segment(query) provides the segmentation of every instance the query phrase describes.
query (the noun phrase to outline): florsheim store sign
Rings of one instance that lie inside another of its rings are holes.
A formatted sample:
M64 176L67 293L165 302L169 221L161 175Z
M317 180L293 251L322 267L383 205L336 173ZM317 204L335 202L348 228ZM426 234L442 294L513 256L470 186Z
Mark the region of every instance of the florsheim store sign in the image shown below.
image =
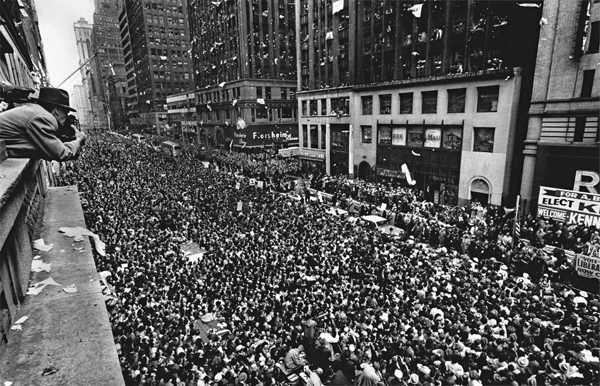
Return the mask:
M538 215L544 217L571 224L600 227L600 194L595 194L587 192L581 192L541 186L538 202Z
M295 126L280 129L252 127L233 131L233 144L240 146L254 146L271 145L275 142L278 142L290 144L298 143L298 128Z

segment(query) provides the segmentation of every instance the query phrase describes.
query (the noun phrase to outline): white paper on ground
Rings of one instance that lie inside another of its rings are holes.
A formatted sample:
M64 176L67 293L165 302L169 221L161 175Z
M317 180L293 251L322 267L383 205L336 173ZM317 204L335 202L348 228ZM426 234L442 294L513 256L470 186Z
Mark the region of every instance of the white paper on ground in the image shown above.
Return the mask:
M41 239L35 240L33 244L33 248L38 250L46 252L51 250L53 248L54 244L45 245L44 241L42 237Z
M84 235L90 236L94 239L94 243L96 251L102 256L105 256L105 247L106 247L105 243L101 241L99 236L83 227L60 227L58 232L64 233L68 237L74 237L74 241L82 241Z
M24 316L22 317L13 324L21 324L25 322L30 317L26 316Z
M39 272L43 271L50 272L51 267L51 263L44 263L41 259L37 259L32 261L31 271L35 272Z
M69 293L73 293L78 292L78 291L74 284L70 285L65 287L63 287L63 291Z

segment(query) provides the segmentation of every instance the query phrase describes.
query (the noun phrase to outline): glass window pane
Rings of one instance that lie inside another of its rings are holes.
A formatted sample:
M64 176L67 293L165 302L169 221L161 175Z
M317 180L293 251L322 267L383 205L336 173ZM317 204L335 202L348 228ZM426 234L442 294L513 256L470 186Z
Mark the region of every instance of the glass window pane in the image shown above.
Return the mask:
M446 149L457 150L461 150L462 146L462 128L444 128L444 136L442 144L442 147Z
M437 111L437 95L438 95L437 91L429 91L427 92L423 92L422 95L422 112L423 114L430 113L436 113Z
M466 89L456 89L452 90L448 90L448 113L464 113L465 109Z
M370 126L361 126L362 143L366 143L370 144L372 141L372 127Z
M380 95L379 99L380 105L380 114L391 114L391 94L387 94L385 95Z
M497 112L498 106L499 86L491 86L487 87L478 87L478 93L477 112Z
M437 148L441 147L441 138L442 132L441 128L426 128L425 131L425 136L424 147L433 148Z
M384 145L391 145L392 141L392 131L391 127L385 126L379 128L379 144Z
M318 148L319 137L318 134L318 125L310 125L310 148Z
M481 152L493 152L494 139L494 135L495 129L493 128L474 128L474 151Z
M392 145L402 146L406 146L406 141L407 129L403 127L404 128L393 128L392 133Z
M402 114L412 114L413 106L413 93L401 93L400 96L400 109L399 113Z
M371 96L363 96L362 98L361 96L362 108L362 115L371 115L372 113L372 109L373 97Z
M408 127L407 141L407 145L409 146L422 147L423 145L423 128L421 127L410 127L409 129Z

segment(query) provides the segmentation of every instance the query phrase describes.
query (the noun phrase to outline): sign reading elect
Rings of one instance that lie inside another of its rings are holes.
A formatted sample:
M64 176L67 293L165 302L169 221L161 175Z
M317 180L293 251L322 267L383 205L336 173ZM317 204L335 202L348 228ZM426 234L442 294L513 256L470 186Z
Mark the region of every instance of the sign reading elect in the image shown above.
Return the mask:
M586 226L595 226L600 228L600 195L591 193L574 191L541 186L538 203L538 215L541 216L570 224L574 224Z

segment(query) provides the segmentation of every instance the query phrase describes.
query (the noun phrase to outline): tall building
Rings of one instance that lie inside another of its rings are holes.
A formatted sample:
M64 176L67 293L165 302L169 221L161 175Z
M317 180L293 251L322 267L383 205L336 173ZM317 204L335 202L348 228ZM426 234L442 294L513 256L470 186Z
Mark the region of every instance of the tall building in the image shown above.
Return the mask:
M220 138L233 146L248 148L270 146L286 146L296 144L298 140L295 96L297 87L296 82L295 0L217 1L206 1L194 0L189 3L190 26L195 84L197 92L197 113L201 131L207 133L199 138Z
M83 84L74 84L70 96L70 101L73 107L77 110L75 114L77 117L81 125L87 124L85 120L89 112L89 97Z
M300 0L296 5L298 41L297 45L300 154L304 167L334 174L341 174L393 184L407 184L407 173L426 194L427 198L437 203L460 204L475 201L500 205L516 197L522 165L521 145L525 135L527 107L531 88L541 13L541 2L487 1L480 0L440 1Z
M122 0L95 0L94 24L92 38L92 46L96 54L92 62L91 77L93 81L92 94L92 103L96 124L101 127L105 127L114 129L122 127L125 123L124 99L125 95L125 70L119 24L119 12L122 6Z
M127 106L131 121L134 125L152 129L158 132L167 124L167 96L194 88L190 52L190 44L187 1L183 0L142 1L126 0L119 16L122 45L124 49L126 68L126 77Z
M82 125L89 126L93 125L93 114L90 99L92 95L92 89L91 66L90 59L93 55L92 42L92 25L87 22L84 18L80 18L77 22L74 23L74 28L78 50L81 81L81 85L86 96L85 103L81 102L77 108L78 117Z
M526 142L524 153L525 157L522 178L521 196L525 201L527 208L536 209L541 186L600 194L600 136L599 127L600 105L600 79L598 66L600 62L600 2L588 0L545 0L542 17L544 22L541 28ZM563 217L568 211L555 209L553 218L560 221L569 221ZM597 208L593 208L594 215L600 215Z
M8 87L27 88L38 90L40 86L48 84L46 64L36 11L32 0L5 0L0 7L0 16L2 20L0 24L0 83ZM22 97L27 98L27 92Z

